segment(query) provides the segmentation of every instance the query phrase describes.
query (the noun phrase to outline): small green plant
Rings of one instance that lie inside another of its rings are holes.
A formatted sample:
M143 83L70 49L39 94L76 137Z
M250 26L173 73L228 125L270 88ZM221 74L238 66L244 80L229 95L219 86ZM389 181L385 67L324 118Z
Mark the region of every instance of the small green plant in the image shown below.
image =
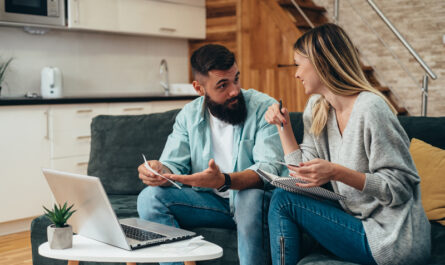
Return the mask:
M57 204L54 204L54 208L51 210L47 209L44 205L43 207L45 211L45 214L51 221L56 227L65 227L67 221L72 215L76 210L71 210L74 205L74 204L68 207L67 206L67 202L62 206L57 206Z
M10 58L10 59L3 63L0 63L0 87L5 77L5 73L10 63L12 62L13 58Z

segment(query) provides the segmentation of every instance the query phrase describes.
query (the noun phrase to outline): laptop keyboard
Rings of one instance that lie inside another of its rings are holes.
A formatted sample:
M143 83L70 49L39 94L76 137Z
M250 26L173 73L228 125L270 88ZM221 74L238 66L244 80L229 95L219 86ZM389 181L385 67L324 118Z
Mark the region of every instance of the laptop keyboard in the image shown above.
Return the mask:
M165 238L166 236L148 231L133 227L122 224L121 225L123 229L123 230L127 237L137 240L141 241L145 241L162 238Z

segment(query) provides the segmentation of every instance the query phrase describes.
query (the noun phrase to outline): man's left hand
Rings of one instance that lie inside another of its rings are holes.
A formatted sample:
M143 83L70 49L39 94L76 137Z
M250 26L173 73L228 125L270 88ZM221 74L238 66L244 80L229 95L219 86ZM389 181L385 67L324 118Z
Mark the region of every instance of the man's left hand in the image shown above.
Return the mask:
M216 164L214 159L210 159L208 165L209 167L205 170L201 172L196 173L189 175L164 174L164 176L168 178L182 183L188 185L196 187L217 188L221 187L225 182L225 178Z

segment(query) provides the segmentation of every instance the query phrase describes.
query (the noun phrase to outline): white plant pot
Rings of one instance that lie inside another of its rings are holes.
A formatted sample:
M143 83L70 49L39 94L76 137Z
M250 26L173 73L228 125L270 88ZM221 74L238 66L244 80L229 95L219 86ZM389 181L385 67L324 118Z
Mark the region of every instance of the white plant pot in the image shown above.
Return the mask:
M62 249L71 248L72 246L73 231L71 226L69 224L65 227L57 227L53 224L47 227L47 235L50 249Z

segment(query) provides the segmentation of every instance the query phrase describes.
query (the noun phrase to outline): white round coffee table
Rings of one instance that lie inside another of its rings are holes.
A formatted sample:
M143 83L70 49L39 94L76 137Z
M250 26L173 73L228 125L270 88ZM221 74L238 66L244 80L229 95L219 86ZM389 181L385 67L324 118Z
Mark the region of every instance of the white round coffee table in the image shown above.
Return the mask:
M76 264L80 261L109 262L125 262L129 265L136 264L136 262L186 262L186 264L194 264L194 261L215 259L223 256L223 251L220 246L204 240L186 240L150 247L130 251L119 248L94 240L78 235L73 236L73 248L60 250L50 249L48 242L44 243L40 245L38 251L40 255L50 258L68 260L68 264L72 265Z

